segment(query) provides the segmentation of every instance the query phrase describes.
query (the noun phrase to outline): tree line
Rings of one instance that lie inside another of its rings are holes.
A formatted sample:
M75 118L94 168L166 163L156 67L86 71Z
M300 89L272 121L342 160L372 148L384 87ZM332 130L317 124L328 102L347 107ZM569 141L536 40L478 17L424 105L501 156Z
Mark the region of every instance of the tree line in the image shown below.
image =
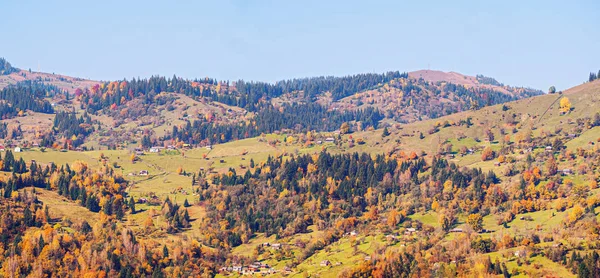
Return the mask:
M48 89L51 88L36 82L21 82L17 84L8 86L0 90L0 118L5 119L14 117L18 115L20 111L30 110L35 112L46 113L53 113L54 111L53 107L48 101L43 98L47 96Z

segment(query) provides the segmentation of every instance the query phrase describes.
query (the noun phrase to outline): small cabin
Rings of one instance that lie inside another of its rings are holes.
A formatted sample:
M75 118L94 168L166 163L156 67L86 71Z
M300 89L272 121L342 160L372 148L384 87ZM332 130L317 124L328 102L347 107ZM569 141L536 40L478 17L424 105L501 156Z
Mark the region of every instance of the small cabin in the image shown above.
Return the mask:
M139 175L142 176L147 176L149 174L148 170L141 170L140 172L139 170Z

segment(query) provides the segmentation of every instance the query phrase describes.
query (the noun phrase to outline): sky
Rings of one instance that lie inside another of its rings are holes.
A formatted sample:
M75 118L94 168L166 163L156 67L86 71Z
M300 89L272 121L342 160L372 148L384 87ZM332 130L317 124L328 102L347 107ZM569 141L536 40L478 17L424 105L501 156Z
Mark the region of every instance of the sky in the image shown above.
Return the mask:
M458 72L469 75L484 74L506 84L531 87L546 90L551 84L562 90L585 82L590 72L600 70L600 0L576 1L459 1L334 1L275 1L226 0L214 1L61 1L1 1L0 55L17 67L99 80L116 80L161 75L194 78L212 77L221 80L255 80L272 82L283 79L327 75L340 76L359 73L429 69Z

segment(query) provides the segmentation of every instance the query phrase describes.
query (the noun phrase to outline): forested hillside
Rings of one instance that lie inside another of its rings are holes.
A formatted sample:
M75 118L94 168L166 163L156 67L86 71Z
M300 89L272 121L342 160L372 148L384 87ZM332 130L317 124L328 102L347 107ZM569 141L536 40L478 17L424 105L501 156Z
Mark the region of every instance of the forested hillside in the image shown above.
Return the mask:
M270 83L158 77L93 83L74 79L27 80L35 74L22 71L8 74L25 78L0 90L3 122L0 126L0 210L0 276L180 277L240 275L346 277L430 277L527 276L594 277L600 270L597 264L600 196L600 145L599 80L592 80L569 90L543 95L537 90L507 86L490 77L427 71L297 79Z

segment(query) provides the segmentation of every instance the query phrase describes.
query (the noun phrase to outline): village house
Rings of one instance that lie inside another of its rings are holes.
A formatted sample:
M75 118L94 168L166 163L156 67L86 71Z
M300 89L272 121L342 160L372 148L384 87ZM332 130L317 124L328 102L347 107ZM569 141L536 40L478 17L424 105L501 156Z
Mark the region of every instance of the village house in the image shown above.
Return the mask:
M157 153L161 151L163 148L164 150L164 147L158 146L154 146L150 148L149 152L153 153Z
M19 147L15 147L14 150L15 154L16 153L22 152L22 149Z
M517 252L516 250L514 254L515 256L516 257L522 258L526 257L527 253L525 250L517 250Z
M332 265L330 264L332 263L328 260L323 260L322 262L321 260L320 266L324 267Z
M279 243L273 243L272 245L271 243L271 248L277 250L281 249L281 244Z
M553 150L552 146L548 146L544 149L548 152L551 152Z
M231 270L231 271L236 272L241 272L243 268L243 267L239 265L236 265L232 267Z
M386 240L391 241L393 241L397 240L397 236L396 235L388 234L390 235L386 235Z
M408 228L406 229L404 234L406 235L410 235L417 232L417 229L415 228Z
M141 170L140 172L139 170L139 175L142 176L146 176L150 173L146 170Z
M562 170L561 171L562 175L570 175L572 174L572 170L567 168Z
M332 137L329 137L325 139L325 142L331 143L335 141L336 140Z

